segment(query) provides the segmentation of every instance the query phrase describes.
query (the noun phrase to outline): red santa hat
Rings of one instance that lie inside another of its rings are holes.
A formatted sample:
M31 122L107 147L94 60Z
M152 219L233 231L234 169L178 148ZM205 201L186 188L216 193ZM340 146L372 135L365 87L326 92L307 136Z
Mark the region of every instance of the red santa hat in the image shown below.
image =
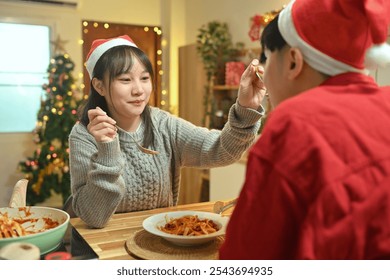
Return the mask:
M390 64L390 46L386 43L390 18L390 0L293 0L279 13L278 26L282 36L289 45L300 49L307 63L316 70L332 76L346 72L356 72L367 73L366 67L380 66L384 67Z
M94 40L91 46L91 48L87 56L86 67L87 70L91 79L92 79L93 75L93 71L96 64L100 57L108 50L114 47L122 45L137 47L135 43L133 41L128 35L123 35L118 37L106 39L100 39Z

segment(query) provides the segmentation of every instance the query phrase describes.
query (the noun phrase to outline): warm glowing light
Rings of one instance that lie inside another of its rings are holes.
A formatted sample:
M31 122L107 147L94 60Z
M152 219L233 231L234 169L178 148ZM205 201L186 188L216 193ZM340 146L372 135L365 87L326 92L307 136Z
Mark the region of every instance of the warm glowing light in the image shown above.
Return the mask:
M160 60L158 60L157 63L157 65L162 65L162 61Z
M52 91L54 92L58 89L55 87L56 86L52 87Z
M93 25L96 29L97 28L99 24L96 22L95 21Z
M83 29L83 31L86 35L89 31L88 29Z
M88 22L86 21L84 21L83 24L83 26L86 26L84 27L88 26Z
M163 75L164 71L163 73L163 70L159 70L159 75Z
M162 95L166 95L167 94L167 90L162 90Z
M163 99L160 103L163 107L166 103Z
M56 114L57 111L56 108L52 108L51 111L53 114Z
M154 32L156 32L160 29L158 27L154 27Z
M156 33L158 34L156 35L161 35L162 33L161 29L160 31L159 29Z
M49 119L49 117L45 115L43 118L44 121L48 121Z
M77 112L74 108L71 112L74 116Z
M149 27L144 27L144 31L147 32L149 31Z
M105 23L104 26L105 29L108 29L109 28L109 24L107 23Z
M54 151L55 150L54 146L50 146L49 149L50 151Z
M81 72L79 72L78 76L79 78L83 78L84 76L85 75Z
M61 115L64 113L62 111L58 111L58 115L62 116Z
M85 87L85 84L81 84L80 87L82 89L86 88Z
M160 55L162 54L162 50L157 50L157 54Z
M78 44L83 45L84 43L85 42L81 39L79 39L78 42Z
M47 155L46 157L49 161L51 159L51 155Z

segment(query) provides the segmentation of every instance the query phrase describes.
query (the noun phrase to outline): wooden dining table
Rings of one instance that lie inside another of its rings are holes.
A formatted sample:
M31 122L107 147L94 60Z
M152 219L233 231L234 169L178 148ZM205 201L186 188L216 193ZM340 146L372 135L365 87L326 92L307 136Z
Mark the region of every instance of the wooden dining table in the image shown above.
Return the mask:
M89 227L79 218L73 218L69 221L73 227L98 256L99 260L126 260L137 259L128 253L125 247L125 242L136 232L143 229L142 224L145 219L153 215L166 212L187 210L213 212L213 207L216 202L200 202L202 203L197 203L181 205L144 211L114 214L113 216L105 227L101 229L94 229ZM230 208L223 213L224 216L230 216L234 208Z

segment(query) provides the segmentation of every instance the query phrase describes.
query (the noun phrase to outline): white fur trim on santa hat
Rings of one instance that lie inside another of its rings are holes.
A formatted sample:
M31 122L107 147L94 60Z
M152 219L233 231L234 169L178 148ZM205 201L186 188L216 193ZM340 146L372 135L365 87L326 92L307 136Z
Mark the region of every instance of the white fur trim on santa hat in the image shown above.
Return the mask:
M329 56L314 48L303 40L299 35L296 30L292 17L292 7L295 1L291 1L279 14L278 25L280 32L282 36L288 44L292 47L296 47L300 49L303 55L306 62L312 67L322 73L332 76L347 72L355 72L367 74L369 70L365 69L359 69L339 61Z
M121 38L116 38L108 41L98 46L91 54L86 63L86 68L88 72L91 79L92 79L93 75L93 71L96 64L100 57L108 50L116 46L123 45L138 47L134 43L128 40Z
M373 46L367 51L365 61L366 66L372 68L370 67L375 67L377 66L382 67L386 67L390 65L390 47L387 43L383 43L383 44Z

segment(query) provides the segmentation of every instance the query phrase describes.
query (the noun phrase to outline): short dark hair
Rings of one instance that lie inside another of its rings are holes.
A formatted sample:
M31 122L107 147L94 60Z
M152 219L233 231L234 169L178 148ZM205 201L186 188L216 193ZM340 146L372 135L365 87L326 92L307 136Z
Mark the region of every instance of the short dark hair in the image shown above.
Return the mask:
M264 50L267 49L271 51L272 52L276 50L280 50L287 45L287 43L282 36L279 30L278 23L278 19L279 15L278 15L271 21L270 21L264 29L261 35L260 41L262 49L262 53L260 58L260 62L263 63L265 62Z
M152 82L154 79L154 75L153 68L149 59L145 53L141 50L139 48L125 45L121 45L112 48L108 50L100 57L95 66L93 72L93 77L103 81L105 73L108 73L108 86L110 89L111 82L118 76L131 70L135 59L137 59L143 64L150 76ZM99 94L92 85L92 80L91 78L90 93L88 98L83 106L79 108L79 118L81 123L86 126L89 125L88 110L96 108L98 106L110 116L111 116L111 112L109 111L107 103L104 97ZM154 141L154 136L152 132L152 122L149 104L147 105L141 115L141 117L145 124L145 130L143 146L149 147Z

